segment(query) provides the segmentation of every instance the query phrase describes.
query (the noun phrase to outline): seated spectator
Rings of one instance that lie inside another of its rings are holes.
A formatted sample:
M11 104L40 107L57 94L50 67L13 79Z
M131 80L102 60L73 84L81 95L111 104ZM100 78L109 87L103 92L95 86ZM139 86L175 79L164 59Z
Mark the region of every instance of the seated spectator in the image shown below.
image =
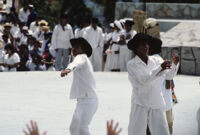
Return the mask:
M42 63L44 63L46 67L46 70L49 71L55 71L55 68L53 64L55 63L55 60L54 60L52 55L50 53L48 49L44 52L43 57Z
M22 33L23 29L24 25L25 27L25 23L19 22L19 30L16 36L15 38L14 36L16 46L20 46L21 44L21 40L20 42L22 35L23 37L23 31Z
M29 53L28 46L24 44L22 44L19 48L19 53L18 51L20 58L21 61L19 67L17 68L19 72L20 71L28 71L28 68L26 66L26 62L28 61L29 57Z
M48 49L49 49L49 48L51 44L51 42L52 32L46 32L45 31L44 36L43 42L41 48L42 52L43 52Z
M35 37L31 36L28 36L28 38L27 42L29 51L33 50L34 46L34 45L36 42L37 41Z
M7 34L4 34L2 37L2 41L1 41L3 45L4 49L6 45L11 43L11 42Z
M39 23L41 19L39 16L37 16L35 21L33 21L30 25L30 29L34 34L36 30L39 29Z
M12 26L11 31L12 36L15 38L17 38L17 34L21 31L20 30L18 23L18 19L13 18L11 21Z
M3 34L7 34L9 39L10 39L11 43L15 42L14 41L14 39L11 33L11 29L12 27L11 23L7 23L9 22L6 23L2 26L4 27Z
M41 39L41 36L42 34L45 30L48 31L49 29L48 22L44 20L40 20L42 21L38 22L39 26L34 32L33 35L36 39ZM48 27L43 27L46 26ZM46 29L47 29L48 30L46 30Z
M0 63L0 66L4 66L6 72L7 71L17 71L17 68L20 62L20 58L18 54L17 54L13 45L9 44L5 47L6 53L6 54L4 58L4 62L2 63Z
M42 59L43 58L39 55L36 54L38 53L31 53L30 56L31 54L31 59L27 61L26 66L30 71L44 71L45 70L45 66L43 65L41 61Z
M34 54L41 56L42 56L42 52L40 46L40 42L36 40L36 42L34 44L33 48L30 52L30 54L36 53Z

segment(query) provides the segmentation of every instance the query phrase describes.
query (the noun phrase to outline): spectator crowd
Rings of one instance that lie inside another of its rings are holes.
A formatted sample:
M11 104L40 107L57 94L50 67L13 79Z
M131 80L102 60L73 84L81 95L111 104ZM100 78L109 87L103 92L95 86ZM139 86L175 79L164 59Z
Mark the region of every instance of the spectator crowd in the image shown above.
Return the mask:
M45 18L41 18L37 11L35 10L34 6L28 3L24 3L21 9L17 12L13 6L8 9L2 1L0 1L0 72L9 71L59 71L65 69L67 66L73 59L71 48L70 39L75 38L82 37L86 39L92 46L93 52L90 58L94 69L94 71L127 71L126 66L127 62L132 58L133 53L127 49L126 43L137 33L132 28L133 24L134 24L133 20L129 18L125 19L117 20L110 24L110 28L108 33L106 32L104 27L99 22L97 18L85 19L83 16L83 19L75 24L76 27L72 28L66 15L61 15L58 24L57 23L52 32Z

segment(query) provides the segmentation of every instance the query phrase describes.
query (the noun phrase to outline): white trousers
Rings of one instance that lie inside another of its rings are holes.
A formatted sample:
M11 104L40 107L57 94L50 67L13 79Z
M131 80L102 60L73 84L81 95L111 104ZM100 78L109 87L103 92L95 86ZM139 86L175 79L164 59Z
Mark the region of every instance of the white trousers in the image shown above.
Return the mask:
M89 126L90 123L98 107L98 100L94 98L95 99L78 99L77 105L74 113L73 116L70 127L70 134L73 135L90 135L88 126Z
M152 109L135 104L132 104L130 116L129 126L128 129L128 135L146 135L147 123L148 123L151 134L152 135L170 135L169 133L168 126L166 118L165 112L159 109Z
M96 47L98 48L93 48L93 50L92 54L90 58L90 60L93 66L94 71L102 71L102 64L103 58L102 49L103 51L102 47Z
M68 66L69 60L69 49L64 49L58 48L58 51L56 53L56 59L55 66L57 71L59 71L66 68Z

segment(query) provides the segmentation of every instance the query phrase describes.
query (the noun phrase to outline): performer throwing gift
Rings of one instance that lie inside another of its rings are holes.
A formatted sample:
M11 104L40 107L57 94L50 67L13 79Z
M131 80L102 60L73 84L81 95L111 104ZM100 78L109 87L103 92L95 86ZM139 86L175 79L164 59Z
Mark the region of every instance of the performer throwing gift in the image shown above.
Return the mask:
M72 47L73 54L75 57L72 63L69 64L67 68L63 71L61 73L61 77L63 77L67 75L71 72L73 71L74 75L72 86L71 88L70 99L77 99L77 104L72 120L70 127L70 131L71 135L90 135L88 126L90 123L98 107L98 101L97 96L94 90L96 86L94 77L92 65L88 57L90 57L92 53L92 48L88 42L83 38L76 38L70 40Z

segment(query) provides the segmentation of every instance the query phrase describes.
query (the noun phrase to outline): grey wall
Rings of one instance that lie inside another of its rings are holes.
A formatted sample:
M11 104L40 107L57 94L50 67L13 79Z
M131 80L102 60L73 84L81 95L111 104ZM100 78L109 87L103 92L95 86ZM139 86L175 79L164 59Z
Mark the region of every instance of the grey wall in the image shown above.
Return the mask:
M168 3L146 3L146 10L148 14L149 17L151 17L159 19L200 19L200 4L190 4ZM120 19L126 17L132 17L133 15L133 10L138 9L144 10L144 5L143 3L125 2L118 2L116 3L115 14L115 19Z

